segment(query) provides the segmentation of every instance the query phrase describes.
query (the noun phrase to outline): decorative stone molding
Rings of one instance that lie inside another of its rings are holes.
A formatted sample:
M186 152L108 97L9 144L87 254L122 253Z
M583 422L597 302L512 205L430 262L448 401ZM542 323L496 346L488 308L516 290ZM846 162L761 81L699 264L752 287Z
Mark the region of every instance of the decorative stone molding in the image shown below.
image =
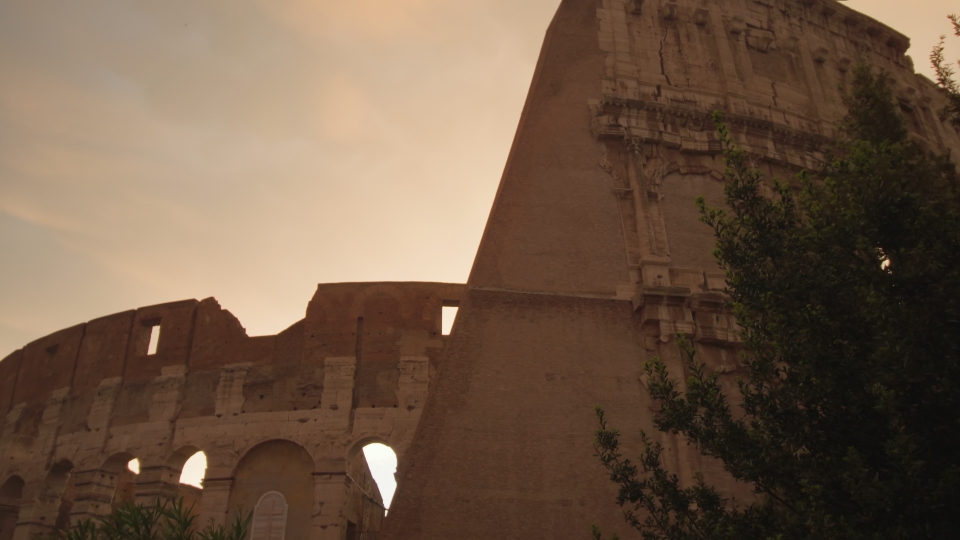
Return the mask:
M686 303L691 294L690 289L683 287L667 287L641 286L634 297L633 302L634 308L640 315L640 325L641 331L644 335L653 337L662 342L667 342L678 334L693 335L695 331L695 326L692 314Z
M678 17L678 6L675 0L661 0L660 5L660 12L662 17L666 20L676 20Z
M728 20L727 28L729 33L737 35L743 33L746 28L746 23L744 17L741 15L735 15Z
M749 47L765 53L775 47L775 38L773 32L755 28L748 28L746 31L746 42Z
M823 47L817 47L812 53L812 57L814 61L820 63L824 63L829 55L829 50Z
M675 149L684 154L718 154L722 151L709 110L654 101L636 100L606 96L601 100L591 103L591 129L598 139L620 139L637 153L641 145L652 145ZM798 115L789 115L790 125L726 111L724 120L735 137L739 133L748 132L751 138L736 141L746 152L763 160L797 169L818 167L822 158L820 150L829 139L820 133L820 126ZM761 146L756 144L755 140L767 140L775 143Z
M700 26L704 26L708 23L709 19L709 12L706 8L697 8L694 12L694 21L696 25Z
M739 344L741 340L739 336L740 328L728 307L729 297L721 292L699 292L692 294L689 300L689 307L693 315L696 330L693 336L694 342L714 344L729 345Z

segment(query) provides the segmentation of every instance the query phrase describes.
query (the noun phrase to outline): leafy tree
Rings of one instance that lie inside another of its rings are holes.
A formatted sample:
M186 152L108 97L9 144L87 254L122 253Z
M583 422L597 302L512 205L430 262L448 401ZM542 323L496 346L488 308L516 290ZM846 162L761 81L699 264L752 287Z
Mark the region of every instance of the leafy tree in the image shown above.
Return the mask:
M938 43L933 49L930 56L930 60L936 72L938 84L947 91L948 103L941 112L943 118L949 118L954 126L960 128L960 88L954 78L953 68L947 64L944 54L946 35L941 35ZM952 24L955 36L960 37L960 17L952 13L948 18Z
M151 505L128 503L121 504L110 514L97 521L86 519L80 520L76 526L55 537L67 540L244 540L247 536L253 513L244 514L238 509L228 526L210 524L198 531L195 526L196 516L193 512L193 506L186 507L183 498L179 497L170 501L162 502L158 500Z
M609 428L601 410L595 444L600 459L619 488L618 499L627 520L646 539L851 539L956 538L960 529L960 215L960 188L956 168L948 159L927 153L910 138L885 80L862 65L856 69L846 102L848 109L834 153L816 179L801 178L792 186L772 179L773 197L764 196L762 174L748 166L748 157L731 143L728 131L716 116L727 166L726 210L709 208L699 199L701 218L717 236L715 255L726 272L730 305L742 328L744 377L738 380L739 407L733 406L718 384L718 376L697 360L689 341L678 340L691 370L684 393L659 358L645 364L652 396L663 408L653 422L658 430L681 435L703 454L718 459L733 477L754 486L753 501L734 501L698 476L692 487L662 466L662 446L643 433L644 448L636 464L623 457L617 430Z

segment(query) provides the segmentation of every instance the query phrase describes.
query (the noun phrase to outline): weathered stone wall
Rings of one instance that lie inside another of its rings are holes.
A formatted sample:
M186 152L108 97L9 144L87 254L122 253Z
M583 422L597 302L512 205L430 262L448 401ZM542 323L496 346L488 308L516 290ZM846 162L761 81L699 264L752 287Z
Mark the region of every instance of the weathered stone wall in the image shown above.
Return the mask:
M441 335L441 307L459 302L464 286L438 283L348 283L319 285L304 318L276 336L249 337L237 319L211 298L150 306L97 319L38 339L0 362L0 540L24 539L87 516L103 515L124 497L142 501L178 493L200 498L201 522L223 522L238 504L250 511L265 492L281 492L287 501L287 538L343 539L348 520L361 530L378 530L383 504L360 450L368 442L388 443L401 459L409 445L447 337ZM209 464L200 494L178 483L184 462L197 451L205 452ZM148 354L151 327L160 326L156 354ZM133 457L140 461L140 474L135 476L125 468Z
M625 448L640 450L639 429L660 437L668 465L689 483L698 470L735 495L749 498L750 487L734 483L717 463L704 459L675 437L656 432L642 368L647 359L659 355L682 384L684 368L675 338L679 332L690 336L707 367L726 374L739 371L737 327L723 300L724 279L711 255L715 238L699 220L693 199L702 194L714 206L721 205L725 169L710 112L723 110L734 140L751 154L760 170L787 180L800 168L817 166L843 112L841 88L860 59L885 70L914 136L932 148L960 153L959 134L935 114L945 101L933 83L913 72L906 37L832 0L563 0L549 28L512 148L470 278L457 323L413 443L400 469L397 495L384 524L384 539L584 538L593 522L627 538L613 486L593 454L594 405L603 405L610 422L621 430Z
M545 41L510 156L467 286L421 283L321 285L301 320L276 336L248 337L237 320L212 299L164 304L104 317L39 339L0 362L0 540L21 539L83 516L103 514L122 496L143 500L175 493L182 464L198 449L207 453L208 467L201 497L202 521L223 522L232 504L250 505L273 492L284 493L288 538L343 539L348 530L374 529L379 521L378 496L359 452L366 442L386 441L400 457L398 495L385 522L384 538L583 538L594 521L615 528L621 521L614 490L593 454L594 405L603 405L629 447L639 448L638 429L655 433L642 367L645 360L659 355L678 376L684 371L675 337L689 334L710 370L737 373L738 330L723 301L723 278L712 258L713 233L698 221L693 199L703 194L713 206L721 203L724 167L709 112L723 110L734 138L766 173L784 178L818 163L842 113L842 87L855 63L863 59L885 70L914 136L930 148L960 152L958 131L936 117L944 98L931 82L913 73L906 37L832 0L563 0ZM750 493L675 437L659 434L670 466L688 483L699 470L739 497ZM448 340L440 335L440 306L461 302L456 331ZM157 354L147 354L151 327L161 325ZM133 479L123 468L136 456L142 472Z

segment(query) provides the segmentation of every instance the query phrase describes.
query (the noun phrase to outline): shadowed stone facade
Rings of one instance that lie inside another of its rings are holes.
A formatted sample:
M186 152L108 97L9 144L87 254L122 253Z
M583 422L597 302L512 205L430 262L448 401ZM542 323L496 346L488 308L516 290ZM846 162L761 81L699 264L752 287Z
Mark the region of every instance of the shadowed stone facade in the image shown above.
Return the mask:
M0 363L0 540L21 539L82 517L106 513L124 492L140 501L175 493L182 463L195 451L203 450L210 460L200 499L203 520L223 521L232 507L271 501L263 519L284 515L287 538L345 539L354 531L380 529L380 498L358 450L369 441L385 441L399 454L398 491L381 536L391 539L583 538L594 521L615 529L621 522L614 489L593 454L594 405L601 404L624 434L627 447L639 448L638 428L651 429L652 408L642 375L643 362L657 354L679 375L683 370L675 335L688 334L709 368L733 375L739 370L737 324L724 306L724 279L712 257L713 233L699 222L693 200L702 194L715 207L722 203L724 165L709 112L723 110L733 137L768 175L788 178L801 168L817 166L842 114L842 86L861 59L885 70L913 136L936 151L960 151L958 132L936 116L945 98L932 82L914 73L906 37L832 0L563 0L549 29L497 196L467 285L394 283L320 285L304 318L277 336L248 337L237 320L212 299L157 305L98 319L36 340ZM699 470L737 495L750 492L670 435L659 434L671 466L687 482ZM461 305L455 330L448 338L440 334L440 312L443 305ZM160 326L157 353L147 354L151 327ZM138 477L123 470L133 456L142 462Z
M906 37L832 0L563 0L549 28L506 167L439 372L413 442L399 470L398 492L384 525L386 539L586 538L592 522L630 538L615 501L616 489L593 454L594 405L603 405L611 423L622 430L625 448L640 450L639 428L660 436L669 466L688 483L696 470L735 494L749 497L749 487L735 484L715 461L705 460L681 442L652 428L653 411L642 374L643 362L658 354L678 377L684 371L675 338L678 333L690 335L708 368L733 375L738 371L738 328L723 302L724 279L713 258L713 232L699 221L694 199L702 194L713 207L723 204L724 166L710 111L723 110L734 140L749 152L763 173L789 180L799 168L816 166L843 113L841 86L861 59L885 70L913 136L936 150L960 152L958 133L936 116L945 99L932 82L914 73Z
M441 308L458 302L464 286L435 283L320 284L304 318L276 336L249 337L236 319L212 298L150 306L97 319L41 338L0 360L0 482L0 540L24 540L89 516L103 515L125 497L142 502L179 493L199 500L200 522L223 522L238 505L252 511L264 493L280 492L286 504L286 538L342 539L350 525L356 530L379 530L383 502L360 449L369 442L388 443L402 460L410 443L446 339L441 333ZM178 483L184 462L197 451L205 452L208 463L201 493ZM156 354L147 354L151 328L160 326ZM140 463L139 476L127 471L127 462L136 457Z

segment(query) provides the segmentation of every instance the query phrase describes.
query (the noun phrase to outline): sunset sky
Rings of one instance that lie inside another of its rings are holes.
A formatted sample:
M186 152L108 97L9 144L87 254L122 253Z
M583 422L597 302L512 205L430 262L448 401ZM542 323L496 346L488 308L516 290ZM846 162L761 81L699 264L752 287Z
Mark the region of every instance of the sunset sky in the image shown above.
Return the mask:
M251 335L276 333L300 318L318 282L377 280L465 281L507 154L545 30L558 0L315 0L106 1L0 0L0 357L40 336L102 315L161 302L214 296L240 319ZM950 31L945 15L956 7L946 0L856 0L846 3L898 29L913 39L912 55L919 70L929 73L926 58L938 35ZM950 58L960 57L960 37L949 48Z
M251 335L274 334L301 318L317 283L376 280L465 281L504 165L544 33L559 0L315 0L106 1L0 0L0 357L55 330L118 311L175 300L214 296L240 319ZM926 59L939 34L950 31L945 15L954 8L947 0L852 0L848 4L912 37L911 53L920 72L931 73ZM390 478L396 462L389 450L370 448L371 467ZM186 467L191 482L197 482L204 472L202 458ZM949 48L950 58L960 57L960 37Z

